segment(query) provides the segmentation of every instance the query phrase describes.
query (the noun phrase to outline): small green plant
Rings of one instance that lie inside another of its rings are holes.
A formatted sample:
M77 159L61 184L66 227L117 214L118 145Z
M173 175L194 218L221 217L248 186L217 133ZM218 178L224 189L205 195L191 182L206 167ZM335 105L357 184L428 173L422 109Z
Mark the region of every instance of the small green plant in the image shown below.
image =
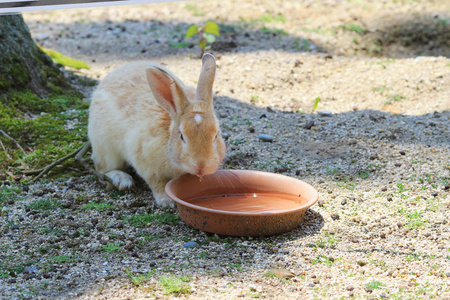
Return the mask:
M313 264L319 264L324 263L328 266L331 266L334 262L334 260L327 257L323 255L319 255L315 260L310 263Z
M406 189L402 183L397 183L398 192L401 193L405 192L406 190Z
M289 34L285 31L281 29L275 29L266 27L262 27L264 28L261 28L261 31L268 34L281 35L287 35Z
M313 108L313 112L314 111L318 108L318 105L320 101L320 97L317 97L315 100Z
M370 282L365 285L366 288L372 290L379 289L377 288L381 287L386 285L378 281L374 280Z
M15 200L18 198L17 194L18 194L22 191L19 189L8 187L2 187L0 190L0 204L4 202L6 202L10 200Z
M367 33L367 29L363 28L362 26L350 23L351 24L349 24L342 25L338 26L345 30L349 31L354 32L360 35Z
M394 101L398 101L402 99L405 99L405 96L398 94L390 94L386 96L388 97L387 98L390 100Z
M207 44L213 44L216 40L216 36L219 37L220 35L219 26L213 22L209 21L204 24L199 26L194 24L189 27L186 33L186 38L190 38L196 35L198 35L200 38L198 45L201 50L201 56L206 52L204 51L212 47Z
M57 200L41 199L28 205L27 208L38 211L44 211L53 209L59 206L60 204Z
M159 278L161 286L163 287L164 293L165 295L171 294L178 295L183 294L187 294L191 292L191 286L185 282L188 282L192 279L188 276L179 276L171 275L169 276L162 276Z
M96 210L100 211L111 210L114 208L109 202L103 202L99 203L97 202L94 202L86 204L81 208L84 210Z
M138 276L137 276L131 272L127 267L125 270L125 271L128 275L129 276L132 283L136 286L142 286L145 281L149 278L152 277L155 273L153 270L142 275Z
M105 245L102 246L103 250L104 250L109 253L117 252L120 248L121 247L121 243L115 242L117 243L109 243Z
M74 262L76 259L76 257L69 255L62 255L58 256L55 256L48 259L48 261L54 263L54 262L61 263L67 263Z
M124 220L130 222L133 226L138 227L142 227L149 223L154 222L160 225L174 225L178 224L180 220L178 216L171 213L165 213L163 214L136 214L129 217L125 217Z

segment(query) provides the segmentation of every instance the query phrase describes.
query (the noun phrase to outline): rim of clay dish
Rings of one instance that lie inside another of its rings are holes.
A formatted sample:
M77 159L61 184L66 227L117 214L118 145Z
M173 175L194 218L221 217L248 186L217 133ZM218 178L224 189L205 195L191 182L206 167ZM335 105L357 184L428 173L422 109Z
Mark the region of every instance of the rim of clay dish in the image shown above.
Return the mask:
M293 209L264 212L242 212L219 210L195 205L185 201L176 196L172 191L172 187L179 181L195 175L186 174L171 180L166 184L165 190L168 196L178 204L194 209L216 214L227 215L252 216L270 216L296 213L296 212L305 210L313 205L317 202L319 196L317 190L309 184L301 180L291 177L285 175L267 172L248 170L219 170L215 173L208 176L218 176L218 173L224 173L249 174L267 176L275 177L278 180L288 180L292 182L295 181L304 186L313 194L306 198L307 202L299 207Z

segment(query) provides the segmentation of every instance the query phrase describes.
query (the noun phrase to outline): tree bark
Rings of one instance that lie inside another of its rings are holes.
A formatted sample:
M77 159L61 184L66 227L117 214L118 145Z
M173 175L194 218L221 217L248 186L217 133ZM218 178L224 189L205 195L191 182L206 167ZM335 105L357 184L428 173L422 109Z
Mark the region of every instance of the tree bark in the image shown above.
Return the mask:
M53 92L62 92L64 88L69 88L61 71L54 65L52 60L36 46L31 36L28 28L23 19L22 15L18 14L16 15L4 15L0 16L0 95L6 95L12 91L19 91L27 89L37 95L41 98L45 98Z

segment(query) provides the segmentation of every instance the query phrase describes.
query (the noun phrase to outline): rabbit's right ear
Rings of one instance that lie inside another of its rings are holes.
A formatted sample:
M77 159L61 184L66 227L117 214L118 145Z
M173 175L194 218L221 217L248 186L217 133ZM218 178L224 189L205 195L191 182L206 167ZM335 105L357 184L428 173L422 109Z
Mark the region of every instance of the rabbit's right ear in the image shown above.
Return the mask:
M180 85L172 78L172 76L162 69L155 66L151 66L146 69L147 80L154 96L157 101L171 116L173 118L187 105L188 101L184 92Z
M202 58L202 69L199 78L196 91L196 100L205 101L211 103L212 101L212 92L216 69L216 63L215 59L213 55L209 53L205 53Z

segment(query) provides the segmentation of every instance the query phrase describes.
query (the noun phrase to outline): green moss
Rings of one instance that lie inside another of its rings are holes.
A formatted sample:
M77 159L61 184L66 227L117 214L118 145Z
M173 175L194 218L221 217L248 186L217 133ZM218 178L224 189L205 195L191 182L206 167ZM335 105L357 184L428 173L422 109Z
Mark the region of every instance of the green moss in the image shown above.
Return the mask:
M23 64L21 60L18 56L10 56L10 62L2 63L0 66L0 90L7 90L11 88L21 87L26 85L29 81L29 76L26 68Z
M8 167L12 166L16 173L21 169L32 169L42 167L71 152L82 145L87 139L88 103L84 102L77 92L70 92L66 94L55 94L46 99L40 98L28 90L14 92L0 98L0 128L19 143L26 152L25 156L16 145L14 141L0 134L0 139L7 151L0 148L0 172L4 174ZM73 127L67 128L68 121L74 123Z
M89 65L82 61L70 58L57 51L51 49L47 49L42 47L38 47L48 55L57 63L62 64L60 65L71 67L77 69L90 69Z

